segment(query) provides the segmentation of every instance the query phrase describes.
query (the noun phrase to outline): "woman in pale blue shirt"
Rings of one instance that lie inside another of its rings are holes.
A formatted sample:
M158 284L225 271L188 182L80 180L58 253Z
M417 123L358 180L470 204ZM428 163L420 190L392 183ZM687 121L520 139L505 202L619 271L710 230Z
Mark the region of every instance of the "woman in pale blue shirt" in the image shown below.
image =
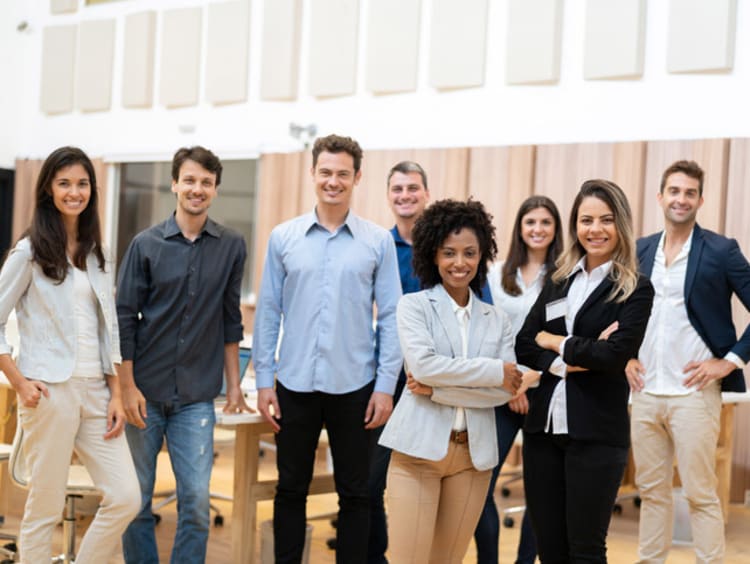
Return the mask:
M477 297L485 281L488 263L495 256L494 226L481 203L444 200L431 205L418 219L413 231L414 270L426 290L402 296L397 309L398 334L408 374L407 386L383 432L379 443L393 450L387 481L389 555L392 561L400 564L436 562L461 563L481 512L492 470L498 459L493 406L508 402L520 384L521 376L515 365L510 322L505 314Z
M513 339L517 335L529 311L536 300L544 284L554 270L556 260L563 248L563 239L560 215L554 202L549 197L536 195L528 198L521 204L514 221L509 250L506 260L494 264L489 270L488 279L494 305L510 317ZM529 405L526 390L531 382L539 378L539 373L519 366L524 374L524 380L518 394L509 403L495 408L499 461L493 471L484 507L474 535L477 548L477 564L497 564L500 525L494 494L499 472L522 425ZM536 557L535 540L528 515L524 515L516 564L533 564Z
M0 273L0 367L19 396L20 424L24 434L23 452L29 472L29 492L20 531L20 549L22 562L49 562L52 554L52 535L64 507L68 467L74 451L81 459L104 498L81 543L76 563L97 564L108 562L116 550L121 535L140 507L140 493L133 463L123 432L125 420L117 375L120 360L117 321L114 303L113 270L102 251L95 175L91 160L79 149L65 146L53 152L43 164L36 187L36 202L31 227L10 253ZM5 338L5 326L11 310L16 309L20 341L17 361L12 360L10 347Z

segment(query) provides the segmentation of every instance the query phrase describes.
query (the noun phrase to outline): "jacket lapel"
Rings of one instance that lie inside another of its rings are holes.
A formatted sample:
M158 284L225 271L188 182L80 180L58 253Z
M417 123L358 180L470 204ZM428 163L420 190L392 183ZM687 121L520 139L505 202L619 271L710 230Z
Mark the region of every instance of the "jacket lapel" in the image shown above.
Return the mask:
M453 309L450 297L441 284L439 284L429 290L430 295L429 298L444 330L448 338L454 358L462 356L462 342L460 332Z
M467 357L474 358L478 356L482 343L488 332L489 315L493 306L483 303L475 294L474 296L469 328Z
M684 289L685 303L687 304L692 293L692 288L698 269L704 245L702 230L696 223L694 229L693 236L689 253Z
M646 277L650 278L652 274L656 251L662 234L657 234L656 236L649 239L642 253L639 257L639 265L641 273Z
M593 291L584 302L580 309L576 315L573 325L575 334L575 328L577 327L579 319L585 314L587 309L601 300L612 290L613 282L608 275Z

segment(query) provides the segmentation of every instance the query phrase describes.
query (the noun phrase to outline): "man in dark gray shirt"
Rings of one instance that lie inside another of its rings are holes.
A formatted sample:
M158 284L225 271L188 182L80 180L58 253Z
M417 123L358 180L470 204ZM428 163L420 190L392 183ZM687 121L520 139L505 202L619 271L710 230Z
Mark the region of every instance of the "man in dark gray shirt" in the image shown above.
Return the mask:
M212 221L207 213L221 179L222 166L218 158L204 147L178 149L172 164L172 190L176 195L176 212L165 221L138 234L131 243L121 265L118 282L117 305L122 353L121 386L128 423L126 431L141 487L142 509L123 536L124 559L130 564L159 564L151 508L157 457L165 437L177 485L178 499L178 521L171 561L188 564L205 562L209 525L209 483L213 460L214 399L221 390L223 372L227 378L227 412L249 411L240 388L238 345L243 336L239 302L246 247L242 236Z

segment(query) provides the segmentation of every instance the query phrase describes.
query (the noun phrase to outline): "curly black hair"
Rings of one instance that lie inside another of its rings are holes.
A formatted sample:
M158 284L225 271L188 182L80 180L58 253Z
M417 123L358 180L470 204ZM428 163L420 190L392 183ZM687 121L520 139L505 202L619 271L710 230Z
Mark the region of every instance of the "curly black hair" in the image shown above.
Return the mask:
M470 283L470 288L478 295L486 281L489 262L493 261L497 253L497 245L495 239L495 228L492 223L492 218L481 202L470 199L466 202L449 199L437 201L428 207L417 220L412 231L413 247L413 266L415 274L420 280L423 288L430 288L442 282L435 260L439 248L450 234L459 232L463 228L471 229L477 237L480 249L481 257L476 276Z

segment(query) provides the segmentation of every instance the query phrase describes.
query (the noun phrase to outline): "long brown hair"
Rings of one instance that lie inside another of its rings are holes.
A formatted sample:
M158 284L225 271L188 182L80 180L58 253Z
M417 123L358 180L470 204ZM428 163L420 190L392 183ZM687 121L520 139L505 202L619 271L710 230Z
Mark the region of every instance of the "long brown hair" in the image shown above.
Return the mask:
M67 246L67 236L61 215L54 203L52 192L52 183L59 170L79 163L89 176L90 198L87 206L78 217L78 241L72 261L76 268L86 270L86 258L89 253L93 252L97 259L100 270L104 271L105 261L101 246L101 231L98 213L98 192L93 164L87 155L80 149L73 147L61 147L52 152L43 163L35 190L35 207L31 224L26 234L30 239L33 255L33 260L39 264L45 275L59 283L63 282L67 274L68 264L66 252Z
M553 200L545 196L537 195L528 198L522 203L515 218L508 254L501 271L501 286L508 295L515 296L521 295L522 291L518 284L516 275L518 268L528 264L528 249L522 237L521 225L524 216L535 209L544 208L552 215L555 224L553 240L547 249L544 262L545 270L545 279L549 279L554 271L555 263L563 248L562 226L559 212Z

